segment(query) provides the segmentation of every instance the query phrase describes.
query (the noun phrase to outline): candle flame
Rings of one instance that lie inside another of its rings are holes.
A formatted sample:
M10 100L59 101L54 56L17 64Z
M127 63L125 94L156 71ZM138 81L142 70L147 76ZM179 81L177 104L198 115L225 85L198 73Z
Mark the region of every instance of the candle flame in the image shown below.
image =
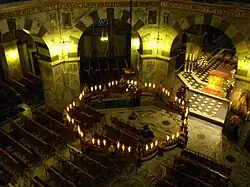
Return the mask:
M125 151L125 145L123 143L122 148L122 150Z
M168 142L170 138L167 134L167 140Z
M120 142L118 141L117 146L118 150L120 147Z
M176 133L176 138L180 137L179 136L179 132Z
M93 86L91 86L90 90L93 91Z
M146 152L149 148L147 144L146 145L146 147L145 145Z
M149 83L149 87L151 87L151 83Z
M155 88L155 84L153 84L153 88Z
M69 108L72 109L72 104L71 105L70 103Z
M165 92L165 88L162 88L162 92Z
M104 138L103 143L103 145L106 146L106 140Z
M92 138L92 143L95 144L95 140L96 139Z
M131 152L131 147L129 145L128 150L128 152Z
M155 140L155 146L158 146L158 140Z
M97 143L99 147L100 145L100 140L98 138Z
M153 141L150 145L151 149L153 149L154 145Z
M145 87L147 87L147 81L145 84Z
M172 134L172 140L174 140L175 136L176 135Z

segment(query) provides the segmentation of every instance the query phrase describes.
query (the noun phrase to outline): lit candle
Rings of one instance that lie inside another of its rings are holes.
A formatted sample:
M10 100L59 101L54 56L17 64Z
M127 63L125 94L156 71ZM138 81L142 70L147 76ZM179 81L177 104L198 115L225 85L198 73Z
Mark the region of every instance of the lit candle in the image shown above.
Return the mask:
M128 150L128 152L131 152L131 147L129 145Z
M72 109L72 104L71 105L70 103L69 108Z
M91 86L90 90L93 91L93 86Z
M153 141L150 145L151 149L153 149L154 145Z
M135 83L133 82L135 81L131 80L131 84Z
M72 123L73 124L74 124L74 120L73 117L71 121Z
M151 87L151 83L149 83L149 87Z
M137 81L136 82L135 80L134 85L137 85Z
M108 87L111 87L111 82L109 82L108 85Z
M112 81L111 83L112 87L114 85L114 81Z
M170 96L170 92L169 91L167 95Z
M117 146L118 150L120 147L120 143L118 141Z
M116 79L115 84L118 85L118 81Z
M153 84L153 88L155 88L155 84Z
M179 136L179 132L176 133L176 138L180 137Z
M229 105L229 111L231 109L232 103L231 101Z
M83 92L82 90L82 96L86 95L85 94L84 90Z
M170 139L168 135L167 136L167 141L169 141L169 139Z
M103 145L106 146L106 140L104 138L103 143Z
M95 85L94 89L95 87L95 91L97 91L97 86Z
M100 140L98 138L97 143L99 147L100 145Z
M162 88L162 92L165 92L165 88Z
M175 102L176 102L178 98L176 96L175 98Z
M168 91L166 90L165 89L165 94L168 95Z
M249 112L248 110L246 117L245 121L246 120L248 120Z
M155 146L158 146L158 140L155 140Z
M82 94L80 94L79 99L80 101L82 98Z
M125 145L123 143L122 147L123 153L125 150Z
M145 87L147 87L147 81L145 84Z
M96 139L92 138L92 143L95 144L95 140Z
M102 85L99 85L99 90L103 89L102 88Z
M73 105L75 108L76 104L75 101L73 101Z
M172 134L172 140L174 140L175 136L176 135Z
M147 144L146 145L146 147L145 145L146 152L149 148Z
M66 111L69 111L69 107L65 108L68 110Z

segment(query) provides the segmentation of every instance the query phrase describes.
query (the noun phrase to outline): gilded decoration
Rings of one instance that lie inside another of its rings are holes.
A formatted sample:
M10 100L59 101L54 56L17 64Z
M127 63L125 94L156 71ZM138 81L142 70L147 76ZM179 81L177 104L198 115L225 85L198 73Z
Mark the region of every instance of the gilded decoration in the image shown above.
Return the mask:
M167 2L169 1L158 3L160 2L152 2L149 1L145 2L133 2L133 7L159 7L159 6L168 8L173 9L177 9L185 11L193 11L211 14L214 14L227 16L241 18L250 19L250 11L249 9L237 7L238 8L232 7L234 6L223 7L219 5L211 4L199 4L185 2L187 3L183 4L182 2ZM13 8L13 10L8 11L0 11L0 20L4 19L8 19L13 17L17 17L34 14L42 12L57 10L57 8L68 10L76 9L81 8L91 8L114 7L130 7L129 1L127 2L90 2L68 3L60 3L54 4L56 3L45 4L41 6L36 4L32 5L19 6L18 8Z

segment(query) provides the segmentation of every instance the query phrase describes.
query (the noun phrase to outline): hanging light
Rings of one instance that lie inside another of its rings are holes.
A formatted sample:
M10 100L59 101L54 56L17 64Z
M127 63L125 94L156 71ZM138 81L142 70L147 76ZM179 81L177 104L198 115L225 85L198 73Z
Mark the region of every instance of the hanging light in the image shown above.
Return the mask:
M108 39L108 36L105 31L105 29L102 33L102 37L101 35L100 39L102 42L106 42L110 39Z

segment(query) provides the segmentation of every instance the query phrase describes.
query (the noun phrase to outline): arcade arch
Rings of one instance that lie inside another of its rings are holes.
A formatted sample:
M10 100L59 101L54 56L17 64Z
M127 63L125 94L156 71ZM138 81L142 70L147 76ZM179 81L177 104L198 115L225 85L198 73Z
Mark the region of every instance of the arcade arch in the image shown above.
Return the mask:
M36 21L25 18L17 19L14 18L10 19L0 21L1 38L1 42L2 50L5 55L4 58L2 55L2 63L7 62L2 66L10 70L14 68L14 65L19 66L23 74L29 72L34 74L40 76L40 72L38 60L47 61L51 61L50 54L49 50L46 44L42 38L47 32L46 28ZM15 68L16 70L19 68ZM11 74L12 72L8 72Z
M180 25L182 31L186 30L191 27L195 25L209 25L216 28L221 31L225 33L232 42L235 47L236 54L238 59L238 63L237 68L238 69L237 73L238 75L238 72L245 72L244 74L248 75L248 71L246 68L247 65L245 59L245 55L248 51L247 43L245 40L243 35L233 24L218 16L208 14L202 15L193 15L186 16Z

